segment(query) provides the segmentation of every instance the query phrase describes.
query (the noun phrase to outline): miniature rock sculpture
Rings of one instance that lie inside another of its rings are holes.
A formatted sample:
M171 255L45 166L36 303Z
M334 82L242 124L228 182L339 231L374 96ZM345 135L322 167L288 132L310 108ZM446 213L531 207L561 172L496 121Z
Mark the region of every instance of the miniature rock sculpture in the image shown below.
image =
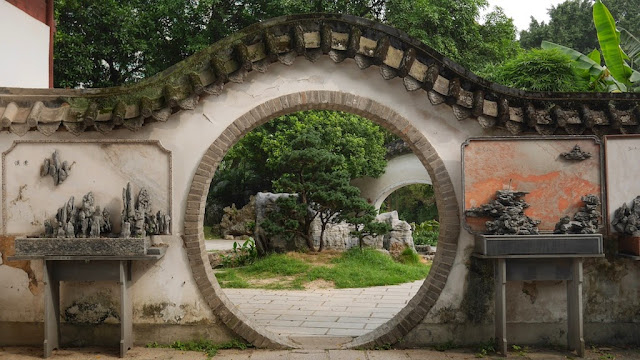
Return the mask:
M84 196L81 207L75 207L75 199L73 196L61 207L57 210L55 222L48 219L44 221L45 237L70 238L100 237L102 224L107 220L110 224L110 219L104 220L105 213L100 211L100 207L94 205L94 195L90 192ZM106 217L110 213L106 210Z
M41 178L49 175L54 179L54 183L56 186L63 182L68 176L70 172L71 168L67 161L60 161L59 151L55 150L50 159L46 158L41 169Z
M142 237L149 235L169 234L169 227L170 217L159 211L155 214L152 211L152 205L150 197L146 189L142 188L139 192L135 200L132 195L131 185L129 182L123 190L123 204L121 233L121 237L130 237L128 236Z
M575 145L571 151L563 153L561 155L564 159L574 161L582 161L588 159L592 157L591 153L582 151L582 150L579 145Z
M601 204L598 196L591 194L580 197L584 204L573 216L573 220L568 216L562 217L555 227L554 233L559 234L593 234L597 232L599 227L601 215L597 208Z
M112 231L112 227L110 219L110 213L106 207L102 212L102 222L101 233L109 233Z
M640 236L640 196L637 196L632 202L631 208L625 203L614 212L614 217L612 221L612 225L615 231L624 234L636 237Z
M476 208L472 208L465 211L466 216L473 217L486 217L495 219L486 222L487 234L500 235L535 235L539 233L537 226L541 221L532 219L523 213L525 209L530 205L521 199L529 192L519 192L508 190L500 190L496 192L496 198L488 203Z

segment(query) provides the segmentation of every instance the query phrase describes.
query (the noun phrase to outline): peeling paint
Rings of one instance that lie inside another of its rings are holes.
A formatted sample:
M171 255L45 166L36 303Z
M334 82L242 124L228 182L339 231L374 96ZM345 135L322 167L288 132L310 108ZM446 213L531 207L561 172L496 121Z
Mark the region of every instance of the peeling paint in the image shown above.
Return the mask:
M0 257L4 265L25 271L29 279L29 289L33 295L37 295L41 294L43 290L41 284L39 284L34 271L31 267L32 261L7 261L7 257L15 255L14 243L15 237L11 236L0 236Z

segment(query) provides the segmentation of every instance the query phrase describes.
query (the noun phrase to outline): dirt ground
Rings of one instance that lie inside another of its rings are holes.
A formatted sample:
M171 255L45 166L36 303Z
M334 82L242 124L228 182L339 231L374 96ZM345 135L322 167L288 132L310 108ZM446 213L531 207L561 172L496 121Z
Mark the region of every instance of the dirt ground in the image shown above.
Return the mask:
M321 359L332 360L358 359L363 360L397 360L429 360L452 359L456 360L484 358L489 359L505 359L498 355L483 355L472 349L453 349L441 352L431 349L389 350L289 350L281 351L249 349L245 350L220 350L213 360L268 360L272 359L293 360ZM155 348L133 347L126 355L125 359L134 359L153 360L157 359L170 360L208 359L204 353ZM67 349L55 350L49 359L79 360L92 359L119 359L118 352L116 348L73 348ZM594 347L590 347L584 359L590 360L613 360L640 359L640 348ZM560 350L526 348L522 350L510 352L507 358L520 359L542 360L579 359L575 354ZM28 347L0 347L0 359L21 360L42 358L42 348Z

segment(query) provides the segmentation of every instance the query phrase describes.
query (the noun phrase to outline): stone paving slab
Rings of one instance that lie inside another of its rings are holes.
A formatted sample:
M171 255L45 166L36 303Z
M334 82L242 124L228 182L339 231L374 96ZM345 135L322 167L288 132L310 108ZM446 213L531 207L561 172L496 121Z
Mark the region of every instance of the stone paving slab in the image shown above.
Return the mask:
M417 292L424 280L392 286L346 289L319 289L299 291L293 290L231 289L225 289L225 293L235 306L257 324L284 336L306 335L325 336L361 336L389 320L399 312Z

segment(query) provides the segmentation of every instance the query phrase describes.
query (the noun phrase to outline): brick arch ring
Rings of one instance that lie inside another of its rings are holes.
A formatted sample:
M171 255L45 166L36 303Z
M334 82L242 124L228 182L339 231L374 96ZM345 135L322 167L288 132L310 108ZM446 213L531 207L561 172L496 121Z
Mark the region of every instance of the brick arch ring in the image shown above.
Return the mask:
M307 91L282 96L262 103L232 122L217 138L204 154L194 175L187 199L183 238L191 270L198 288L213 313L236 334L257 347L272 348L294 348L298 346L288 339L256 325L231 303L216 280L205 249L203 227L206 200L209 187L216 169L226 153L237 141L254 128L276 117L290 113L311 109L344 111L364 117L384 127L404 139L425 167L432 180L441 225L437 252L430 272L417 293L397 315L374 330L354 339L342 347L347 348L372 347L395 343L421 322L436 302L444 288L453 264L460 230L459 209L452 182L442 160L427 139L407 120L390 108L372 100L352 94L335 91Z

